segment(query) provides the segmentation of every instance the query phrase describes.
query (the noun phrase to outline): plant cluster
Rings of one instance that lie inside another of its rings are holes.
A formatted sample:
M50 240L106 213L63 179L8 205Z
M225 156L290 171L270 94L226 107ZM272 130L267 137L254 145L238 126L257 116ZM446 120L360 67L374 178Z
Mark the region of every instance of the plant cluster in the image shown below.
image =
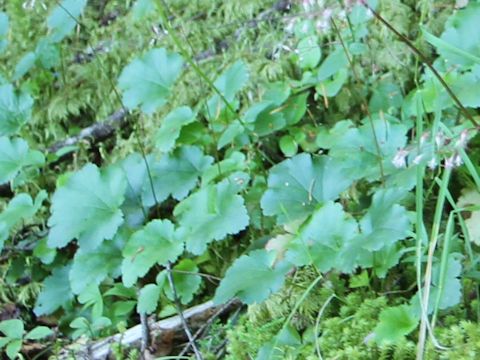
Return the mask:
M213 335L192 346L196 359L221 357L226 343L227 359L291 359L338 358L347 359L474 358L479 355L476 322L480 313L478 264L480 183L476 138L479 125L480 37L474 30L480 17L480 2L473 0L454 7L447 2L354 1L246 2L225 1L218 8L214 0L184 1L110 1L64 0L52 3L14 0L4 5L0 17L0 55L8 60L0 66L0 182L3 186L0 217L0 296L3 300L0 345L11 360L21 355L23 344L45 338L53 345L43 350L55 356L63 345L81 338L94 339L121 331L151 314L164 317L181 312L184 307L212 298L218 306L236 297L250 308L238 323L211 326L228 344ZM115 113L120 119L116 129L108 122L101 124L107 133L90 141L83 135L96 121Z

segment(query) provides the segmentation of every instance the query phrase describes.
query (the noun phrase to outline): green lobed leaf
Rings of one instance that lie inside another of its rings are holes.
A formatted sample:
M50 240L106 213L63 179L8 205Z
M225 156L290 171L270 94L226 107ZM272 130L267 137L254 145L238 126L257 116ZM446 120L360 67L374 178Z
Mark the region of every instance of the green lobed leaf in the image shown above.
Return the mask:
M36 316L48 315L52 313L62 306L70 302L73 298L73 294L70 286L69 275L71 266L67 264L67 266L55 268L50 276L47 277L43 282L43 288L38 297L35 305L34 312Z
M235 261L227 271L224 278L217 289L213 300L215 304L221 304L226 302L233 297L237 297L246 304L258 303L264 300L271 294L277 291L282 287L286 273L291 269L291 265L285 262L275 264L276 253L272 252L267 252L264 250L256 250L247 255L243 255Z
M9 20L8 15L4 12L0 12L0 53L1 53L5 50L8 45L8 38L9 24Z
M148 209L142 202L141 197L144 184L148 181L146 164L141 154L137 153L133 153L118 163L119 168L121 169L125 177L127 184L125 195L125 200L121 207L121 209L125 217L125 223L129 226L135 228L144 224Z
M4 348L10 341L11 340L7 337L4 337L0 336L0 349Z
M94 336L94 337L98 336L100 331L112 325L112 323L110 319L102 316L96 319L91 322L84 317L79 317L74 320L70 323L70 328L77 329L70 335L74 340L83 335Z
M186 106L182 106L171 111L163 120L160 128L157 132L155 136L155 145L157 149L163 152L167 152L172 150L175 146L175 140L179 137L181 128L186 125L195 121L195 116L196 116L190 108Z
M476 2L471 2L465 9L457 10L447 21L445 25L445 30L440 37L441 40L457 48L478 58L480 58L480 35L478 31L478 20L480 16L480 3ZM471 58L452 50L451 48L443 46L437 46L437 50L439 54L454 64L464 65L466 66L471 65L475 62Z
M83 304L83 309L85 310L91 308L91 319L97 319L103 315L104 309L104 303L102 295L100 291L99 286L94 283L87 285L79 295L78 295L77 299L80 304Z
M317 80L322 81L336 74L341 70L346 68L348 64L348 60L345 54L345 50L341 47L338 48L331 52L327 57L321 64L318 69L317 76Z
M135 20L140 20L144 18L149 14L150 14L156 10L156 5L154 1L150 0L137 0L133 6L132 9L132 14Z
M373 197L371 206L365 215L360 221L360 225L362 233L361 237L362 247L370 251L377 251L385 247L388 247L397 241L406 238L410 228L410 222L407 210L398 203L405 198L407 192L405 189L397 188L390 188L377 190Z
M386 308L380 313L379 322L374 331L375 335L375 340L380 343L397 343L414 330L418 325L418 318L412 315L412 311L409 305L401 305L399 306Z
M10 319L8 320L4 320L0 322L0 332L1 332L6 336L11 339L22 339L24 332L24 325L22 321L23 320L15 319Z
M174 210L174 214L178 220L180 225L185 231L186 250L196 255L202 254L206 249L209 242L223 240L228 234L233 235L245 229L249 223L249 217L244 204L244 200L241 196L237 194L238 187L227 179L218 184L205 187L194 193L177 205Z
M315 88L318 96L325 97L333 97L337 95L348 78L348 71L342 68L331 77L321 81Z
M17 133L23 125L29 121L31 117L31 112L33 104L33 100L31 96L24 92L16 95L13 86L10 84L5 84L0 86L0 136L11 135Z
M48 239L48 246L59 248L63 247L76 238L80 247L87 251L97 248L105 239L112 239L116 233L118 228L123 222L123 215L119 207L123 204L126 181L121 171L117 167L112 167L102 172L93 164L87 164L79 171L71 175L63 186L57 188L52 198L51 215L48 221L49 226L51 227Z
M31 51L25 54L18 62L15 67L13 78L16 81L20 79L31 70L34 66L37 59L37 55L35 52Z
M10 230L22 221L26 220L34 216L35 214L40 208L43 202L47 198L47 194L43 189L36 197L34 202L30 196L30 195L22 193L15 196L8 204L8 205L4 211L0 213L0 251L2 250L4 242L8 237Z
M166 154L161 157L159 161L152 161L150 165L151 178L153 182L154 194L152 192L152 187L149 181L144 183L142 195L143 204L147 206L153 206L155 201L160 202L164 200L170 195L177 200L181 200L187 196L197 183L199 176L213 163L213 158L209 156L205 156L200 148L193 146L183 146L171 154Z
M53 42L59 42L71 33L80 20L80 17L87 3L87 0L62 0L53 10L47 20L48 27L51 32L50 36Z
M144 313L149 314L155 311L157 307L160 295L160 290L161 290L159 286L155 284L146 284L140 291L137 307L137 313Z
M73 329L75 329L75 330L71 335L72 338L75 339L79 337L84 334L88 334L90 332L91 326L89 321L84 317L77 317L71 322L69 326Z
M291 91L289 84L285 82L275 82L267 85L261 101L253 104L245 113L242 120L249 125L255 133L261 136L265 136L281 129L287 125L287 121L286 116L295 116L287 110L288 106L284 108L282 104L289 98ZM295 119L290 118L293 122Z
M443 76L444 80L449 86L464 106L473 108L480 107L480 96L478 92L469 90L476 87L480 81L480 74L470 71L460 73L456 71L450 71ZM431 112L436 111L436 109L442 110L452 106L454 102L444 87L433 75L429 74L429 76L425 81L422 88L419 92L425 105L426 111ZM480 68L478 64L476 68Z
M137 301L123 301L119 300L121 301L115 301L112 306L111 311L115 317L125 317L129 315L133 310L137 304Z
M230 123L222 134L219 138L217 144L217 149L219 150L226 146L228 144L234 141L235 138L245 132L245 128L243 126L238 120L235 120Z
M51 37L42 37L38 42L35 51L28 52L20 59L15 68L13 79L16 81L20 79L26 74L37 64L41 65L45 69L51 69L60 64L60 52L57 46Z
M26 334L25 339L30 340L37 340L45 338L53 334L53 331L49 328L45 326L37 326Z
M316 67L319 62L321 58L321 50L318 44L318 38L314 35L308 36L302 39L298 44L296 53L298 54L298 65L303 69L311 69Z
M0 137L0 183L8 182L14 179L17 174L25 167L32 166L38 167L43 165L45 161L45 157L41 152L29 149L27 142L19 138L10 139L6 137Z
M143 276L148 272L150 268L156 264L165 265L169 262L174 262L182 253L184 249L184 237L181 231L175 229L173 224L168 220L159 220L157 219L150 222L141 229L133 234L128 241L123 251L122 276L124 285L128 287L132 286L138 278Z
M298 145L293 136L289 135L284 135L284 136L280 138L279 143L280 150L281 150L283 154L287 157L291 157L297 154L298 150Z
M443 56L448 59L452 58L456 59L459 63L476 64L480 64L480 57L474 54L464 50L459 47L436 36L430 33L425 27L421 27L422 33L426 41L432 45L436 47L439 53L443 53Z
M382 279L386 277L388 270L395 266L399 263L400 259L405 252L405 248L397 243L389 246L383 246L380 250L371 252L372 251L364 251L361 255L358 260L359 264L362 268L372 268L375 275Z
M207 185L214 181L226 176L233 172L245 170L247 166L246 163L246 156L241 152L237 151L233 151L226 157L222 160L218 162L211 165L203 171L203 176L202 174L201 181L202 185Z
M285 358L284 347L287 346L294 348L300 347L302 343L301 337L296 329L292 325L288 324L288 325L282 327L280 331L269 341L262 346L259 351L255 360L281 360Z
M197 274L199 270L194 261L190 259L184 259L172 268L173 279L178 297L180 298L182 304L187 304L191 302L195 293L199 290L201 283L201 276ZM164 287L165 294L170 300L174 301L173 293L168 283Z
M321 148L330 149L329 156L339 161L341 161L345 168L349 168L348 175L356 179L365 178L369 181L373 181L379 179L381 174L380 167L381 160L384 176L397 171L391 161L399 149L405 147L407 140L407 136L408 126L406 126L393 117L385 114L381 115L377 114L371 114L372 121L368 118L363 119L361 127L355 127L351 121L341 121L336 123L334 127L325 133L321 132L317 138L317 143ZM375 128L375 133L371 130Z
M149 50L143 57L134 59L131 63L124 68L118 80L119 86L123 93L123 103L130 109L134 109L138 107L147 114L151 114L165 104L170 94L170 90L180 73L183 67L183 61L180 55L174 53L170 53L163 48Z
M47 246L47 238L42 238L44 239L41 239L37 242L33 252L33 255L39 259L42 263L47 265L52 263L58 251Z
M238 60L222 73L220 77L216 79L214 84L215 86L230 103L235 96L246 84L249 78L248 70L246 64L242 60Z
M442 275L439 262L433 266L432 273L432 285L430 297L432 304L436 302L438 297L438 309L443 310L452 307L460 303L462 298L462 284L460 278L462 271L461 255L460 257L457 253L449 254L444 275L442 288L439 287L440 283L442 282L440 278Z
M265 215L277 217L277 223L282 224L304 218L311 213L319 203L337 199L340 193L348 188L354 179L346 174L341 163L327 156L317 156L313 157L309 154L302 153L280 163L269 169L268 188L261 200L261 206Z
M115 283L112 287L103 294L104 297L111 296L115 296L124 299L135 299L137 295L136 292L136 288L126 287L121 283Z
M402 91L396 83L385 80L379 82L373 90L372 96L369 102L369 111L372 113L383 112L387 113L391 113L401 108L403 101Z
M97 248L93 251L86 251L82 249L77 250L75 254L69 276L72 290L74 294L80 294L88 286L92 284L99 285L107 276L116 274L121 265L122 259L121 245L114 240L104 242Z
M61 58L60 51L58 45L53 42L49 37L44 37L39 40L36 47L35 52L38 61L41 66L45 69L51 69L55 67L60 65Z
M358 255L361 250L361 243L357 241L358 229L357 221L344 212L340 204L329 201L322 206L316 209L306 223L301 227L296 236L288 245L288 249L286 255L286 259L298 266L313 265L321 272L327 272L333 269L343 272L351 272L356 268Z
M247 67L243 61L239 60L233 64L227 69L215 80L214 85L223 97L223 100L216 92L208 101L206 107L206 114L208 119L213 120L219 117L220 114L225 108L224 98L235 110L237 106L234 102L236 94L245 86L249 79L249 75Z
M302 119L306 112L307 108L307 101L309 93L305 91L305 93L299 95L293 96L288 99L282 112L285 118L287 125L293 125L297 123Z
M284 114L279 111L275 111L278 109L276 105L270 101L263 101L253 105L253 106L248 109L245 115L247 121L254 121L254 132L260 136L265 136L273 133L284 128L287 124Z
M22 341L21 339L17 339L12 341L7 345L6 350L6 354L11 360L16 359L21 349L22 345Z
M265 87L264 92L262 96L262 101L269 102L277 106L284 104L289 98L291 94L291 87L289 83L285 81L278 81L266 84Z

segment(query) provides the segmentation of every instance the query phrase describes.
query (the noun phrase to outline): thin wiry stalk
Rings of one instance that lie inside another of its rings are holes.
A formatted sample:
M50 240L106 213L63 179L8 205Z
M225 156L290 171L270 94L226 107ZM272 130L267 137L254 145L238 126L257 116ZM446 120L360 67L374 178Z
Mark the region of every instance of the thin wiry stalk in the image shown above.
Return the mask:
M327 299L320 309L316 319L315 326L315 346L318 358L321 360L323 360L323 358L321 354L320 343L319 345L320 327L320 320L325 310L332 300L337 297L334 293L327 298Z

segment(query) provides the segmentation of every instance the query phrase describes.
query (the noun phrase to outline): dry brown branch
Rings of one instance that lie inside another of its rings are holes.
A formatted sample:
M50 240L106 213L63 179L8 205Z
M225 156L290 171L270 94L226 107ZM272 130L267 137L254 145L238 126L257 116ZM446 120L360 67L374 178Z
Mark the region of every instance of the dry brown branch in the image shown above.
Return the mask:
M88 344L74 344L70 345L62 351L59 357L60 360L67 360L72 354L76 360L103 360L108 359L113 344L120 344L125 348L136 348L140 349L142 338L142 329L141 325L137 325L120 334L117 334L101 340L87 343ZM183 327L179 315L173 317L155 322L151 316L149 319L149 324L150 334L155 352L167 356L172 347L172 339L183 339ZM211 300L207 302L184 311L183 315L191 327L197 329L201 327L203 323L208 323L209 319L217 313L222 306L215 306ZM229 303L229 308L223 311L231 311L240 306L240 301L234 301Z

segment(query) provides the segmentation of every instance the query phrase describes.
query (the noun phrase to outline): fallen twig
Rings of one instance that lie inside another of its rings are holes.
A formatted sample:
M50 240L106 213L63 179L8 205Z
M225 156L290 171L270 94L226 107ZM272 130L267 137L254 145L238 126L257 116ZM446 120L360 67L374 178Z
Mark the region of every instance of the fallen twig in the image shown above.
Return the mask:
M74 344L70 345L62 351L59 357L60 360L67 360L73 353L76 360L105 360L110 353L112 345L117 343L122 345L122 347L134 347L140 349L142 338L142 325L137 325L120 334L117 334L101 340L84 344ZM179 315L170 318L155 322L151 316L148 320L150 332L150 336L154 344L162 342L162 337L165 336L171 337L173 331L178 335L182 334L184 329ZM192 328L198 328L215 314L222 306L214 306L212 300L205 303L186 310L182 314ZM240 301L234 301L229 303L228 308L223 310L223 312L230 311L240 306Z
M53 153L64 147L76 145L76 144L85 139L90 139L94 142L101 141L111 136L117 128L121 127L126 123L127 115L128 115L126 110L122 109L115 112L102 122L98 122L88 127L81 130L79 134L58 142L47 148L48 153Z

